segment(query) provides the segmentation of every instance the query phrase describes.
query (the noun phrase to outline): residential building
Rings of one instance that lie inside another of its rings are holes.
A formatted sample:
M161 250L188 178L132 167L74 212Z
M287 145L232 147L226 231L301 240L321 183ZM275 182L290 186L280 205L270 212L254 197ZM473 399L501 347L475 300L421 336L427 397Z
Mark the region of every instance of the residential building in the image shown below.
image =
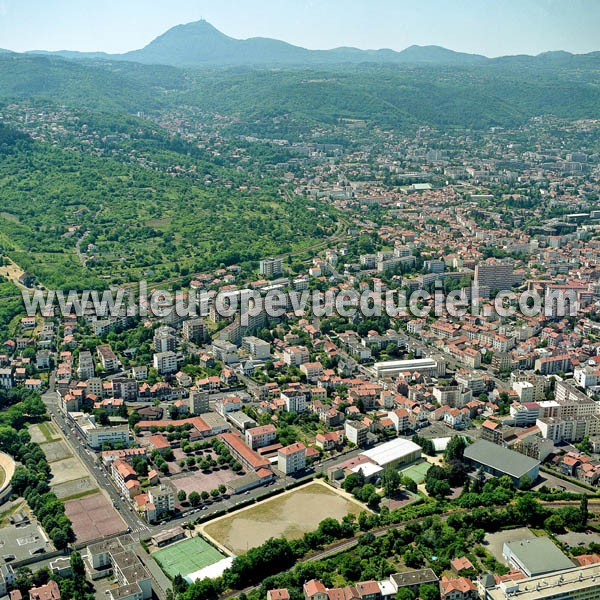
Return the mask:
M349 442L354 444L359 447L364 446L367 441L368 427L361 422L357 421L351 421L349 420L345 422L345 434L346 438Z
M86 381L91 378L95 377L95 371L94 362L92 354L89 350L80 350L77 372L78 379L82 381Z
M278 469L286 475L295 473L304 469L306 465L306 448L303 443L298 442L282 448L278 451Z
M276 440L277 434L277 430L274 424L265 425L251 428L245 431L245 440L247 445L254 450L271 444Z
M147 492L150 502L155 506L155 516L154 520L158 519L162 515L174 512L175 508L176 493L174 487L169 483L165 483L149 488Z
M159 374L168 374L177 372L178 366L177 354L172 351L166 351L153 354L153 365Z
M188 399L188 409L191 415L198 415L208 413L210 409L209 406L209 392L205 391L191 390Z
M97 354L102 366L103 370L107 372L111 372L117 370L119 366L119 362L110 345L99 345L96 349Z
M188 341L197 342L201 342L208 338L208 328L203 319L199 318L190 319L183 322L182 331L183 338Z
M252 336L248 336L243 338L242 339L242 347L254 358L260 360L267 360L270 358L271 348L271 344L259 338Z
M270 278L283 274L283 262L282 258L269 257L260 261L260 275Z
M297 413L305 412L307 407L306 394L304 391L295 389L286 389L281 394L281 398L285 401L286 412Z

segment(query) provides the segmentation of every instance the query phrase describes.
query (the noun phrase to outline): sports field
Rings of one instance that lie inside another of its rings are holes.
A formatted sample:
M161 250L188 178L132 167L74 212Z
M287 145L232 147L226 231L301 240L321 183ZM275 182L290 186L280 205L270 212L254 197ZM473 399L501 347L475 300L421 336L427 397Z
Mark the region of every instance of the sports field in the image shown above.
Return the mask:
M418 484L425 482L425 477L428 470L432 465L428 461L424 461L420 463L412 466L402 471L401 472L403 476L407 476L414 480Z
M215 563L226 557L201 537L194 537L189 539L176 543L155 552L151 555L160 565L165 572L172 577L180 573L184 577L188 575Z
M365 510L363 506L353 499L342 494L318 480L304 486L250 506L230 515L218 518L206 525L204 530L208 536L235 554L240 556L250 548L258 546L271 537L284 537L288 539L298 539L305 533L316 529L323 519L330 517L340 520L349 513L356 515Z

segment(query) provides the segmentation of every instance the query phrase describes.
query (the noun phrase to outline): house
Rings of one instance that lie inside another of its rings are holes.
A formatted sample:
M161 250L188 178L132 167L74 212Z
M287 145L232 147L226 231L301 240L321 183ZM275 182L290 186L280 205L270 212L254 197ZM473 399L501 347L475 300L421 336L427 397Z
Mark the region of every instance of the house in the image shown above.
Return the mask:
M315 440L317 447L321 448L322 450L327 451L332 450L343 445L344 441L344 435L340 432L328 432L326 433L321 433L317 434Z
M290 600L290 595L287 589L283 588L281 589L275 589L267 591L267 600Z
M37 587L31 588L29 591L29 596L30 600L60 600L61 597L60 592L58 585L55 581L51 580L47 584Z
M329 600L327 590L322 582L314 579L307 582L303 585L303 589L304 595L305 600Z
M466 557L461 557L451 560L450 562L452 570L458 575L459 575L461 571L467 571L476 570L470 560Z
M450 579L443 576L439 583L440 593L441 600L477 600L479 596L477 588L474 583L465 577L461 577L456 579Z

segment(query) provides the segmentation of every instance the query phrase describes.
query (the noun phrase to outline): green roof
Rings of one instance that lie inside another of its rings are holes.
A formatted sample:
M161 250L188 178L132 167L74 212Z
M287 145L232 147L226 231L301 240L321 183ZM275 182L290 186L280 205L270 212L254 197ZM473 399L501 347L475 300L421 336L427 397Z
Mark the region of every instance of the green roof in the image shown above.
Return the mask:
M526 474L539 465L539 461L485 440L480 439L465 449L464 456L467 458L506 474L516 479L519 479Z

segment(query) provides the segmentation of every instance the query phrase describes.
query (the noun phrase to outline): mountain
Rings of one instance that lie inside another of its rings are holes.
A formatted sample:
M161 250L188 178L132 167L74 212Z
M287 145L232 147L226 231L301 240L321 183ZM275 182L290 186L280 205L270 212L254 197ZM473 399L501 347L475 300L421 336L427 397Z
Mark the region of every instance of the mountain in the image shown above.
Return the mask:
M258 37L246 39L236 39L221 32L205 20L175 26L156 38L143 48L122 54L110 54L99 52L55 51L32 51L33 54L54 55L70 59L95 59L123 60L147 64L166 65L187 68L245 66L318 66L336 64L349 64L372 63L472 65L485 63L491 60L481 55L456 52L437 46L411 46L400 52L388 49L365 50L349 47L342 47L329 50L310 50L275 39Z
M143 48L122 54L108 54L101 52L60 51L56 52L34 51L35 54L54 55L70 59L85 59L135 62L143 64L172 66L181 68L250 67L276 67L283 66L306 67L319 67L332 65L383 64L467 67L492 64L548 67L561 66L576 68L580 66L589 67L590 63L598 61L599 53L576 55L561 51L544 53L537 56L520 55L491 59L481 55L458 52L438 46L411 46L399 52L390 49L364 50L351 47L341 47L328 50L310 50L271 38L259 38L237 39L226 35L204 20L175 26L156 38Z

